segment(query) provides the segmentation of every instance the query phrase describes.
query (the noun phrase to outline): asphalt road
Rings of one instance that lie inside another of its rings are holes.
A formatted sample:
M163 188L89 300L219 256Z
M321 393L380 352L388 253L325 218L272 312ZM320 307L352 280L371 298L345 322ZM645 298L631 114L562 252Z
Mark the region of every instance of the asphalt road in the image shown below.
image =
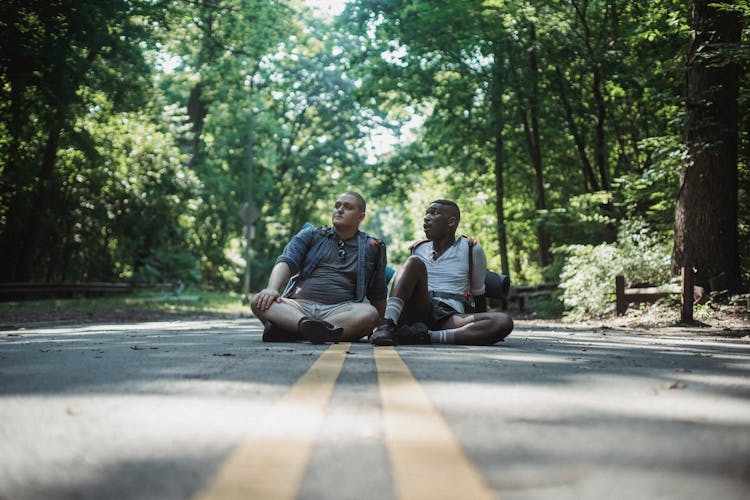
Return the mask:
M588 499L750 499L750 340L710 337L698 331L676 330L650 332L516 324L516 330L505 342L493 347L419 346L374 349L366 343L328 345L261 343L259 322L249 319L50 327L0 332L0 499L186 499L190 498L413 499L419 498Z

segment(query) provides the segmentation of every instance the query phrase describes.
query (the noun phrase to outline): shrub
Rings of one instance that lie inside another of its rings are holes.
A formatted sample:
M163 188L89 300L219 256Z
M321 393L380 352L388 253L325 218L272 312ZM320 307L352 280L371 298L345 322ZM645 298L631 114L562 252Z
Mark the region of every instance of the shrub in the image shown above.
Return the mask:
M572 318L599 317L611 311L614 307L614 277L619 274L624 275L627 283L647 283L660 286L670 280L670 262L671 236L650 231L644 221L632 220L623 223L618 234L618 240L615 244L605 243L598 245L569 245L558 249L567 255L560 278L560 286L563 290L563 301L567 310L567 315Z
M614 276L622 272L622 255L620 251L615 245L605 243L598 245L570 245L563 248L567 258L561 274L560 286L563 290L563 301L570 317L578 318L602 316L612 305L614 294Z

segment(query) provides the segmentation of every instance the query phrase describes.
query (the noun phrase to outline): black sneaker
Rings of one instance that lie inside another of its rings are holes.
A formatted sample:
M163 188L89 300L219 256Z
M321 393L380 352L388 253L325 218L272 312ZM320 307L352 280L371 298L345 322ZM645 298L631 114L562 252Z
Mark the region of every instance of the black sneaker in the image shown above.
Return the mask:
M392 319L386 319L381 320L378 326L370 336L370 342L376 346L393 346L396 342L396 326Z
M426 324L419 322L412 325L404 325L398 328L396 335L398 343L403 345L412 344L418 344L422 345L431 344L431 338Z
M299 333L313 344L322 344L328 342L340 342L343 332L343 327L336 328L333 324L326 321L307 318L303 317L298 324Z
M294 342L305 339L298 332L290 332L279 327L266 320L262 338L263 342Z

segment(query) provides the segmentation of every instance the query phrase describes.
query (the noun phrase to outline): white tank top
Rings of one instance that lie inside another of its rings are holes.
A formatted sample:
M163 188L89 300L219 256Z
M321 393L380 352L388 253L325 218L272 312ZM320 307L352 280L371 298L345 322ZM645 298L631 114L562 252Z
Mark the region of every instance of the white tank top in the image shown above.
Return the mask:
M468 258L469 246L466 237L457 237L453 245L437 258L433 260L433 241L428 241L418 245L414 252L426 265L428 277L428 291L462 295L468 290L473 296L485 294L486 255L481 245L477 243L472 250L473 265L471 282L469 278L469 267ZM436 297L436 299L445 302L458 311L464 311L463 303L457 300L446 298Z

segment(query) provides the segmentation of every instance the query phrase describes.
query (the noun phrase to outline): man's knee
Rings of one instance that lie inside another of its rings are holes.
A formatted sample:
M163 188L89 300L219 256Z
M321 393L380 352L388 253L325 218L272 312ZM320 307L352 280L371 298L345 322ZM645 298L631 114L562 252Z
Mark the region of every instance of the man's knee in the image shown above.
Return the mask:
M404 263L402 267L405 270L403 271L411 273L415 272L419 273L424 272L426 273L426 267L423 261L418 257L414 255L410 255Z
M494 327L493 329L498 340L504 338L509 335L512 331L514 327L513 321L511 317L504 313L493 313L493 319Z
M364 326L370 326L374 327L378 323L379 319L379 314L377 310L374 306L367 304L360 304L357 308L357 317L360 323Z
M263 311L262 312L259 308L258 309L254 303L251 303L251 309L253 313L257 318L262 319L263 319L265 315Z
M374 306L364 303L353 303L336 310L334 314L330 315L325 319L334 322L343 318L344 318L357 324L366 325L372 323L374 326L379 320L379 314L377 310Z
M392 288L392 292L397 291L402 294L408 294L415 286L419 286L420 283L425 284L427 280L427 269L423 261L418 257L414 256L410 256L400 268L394 280Z

